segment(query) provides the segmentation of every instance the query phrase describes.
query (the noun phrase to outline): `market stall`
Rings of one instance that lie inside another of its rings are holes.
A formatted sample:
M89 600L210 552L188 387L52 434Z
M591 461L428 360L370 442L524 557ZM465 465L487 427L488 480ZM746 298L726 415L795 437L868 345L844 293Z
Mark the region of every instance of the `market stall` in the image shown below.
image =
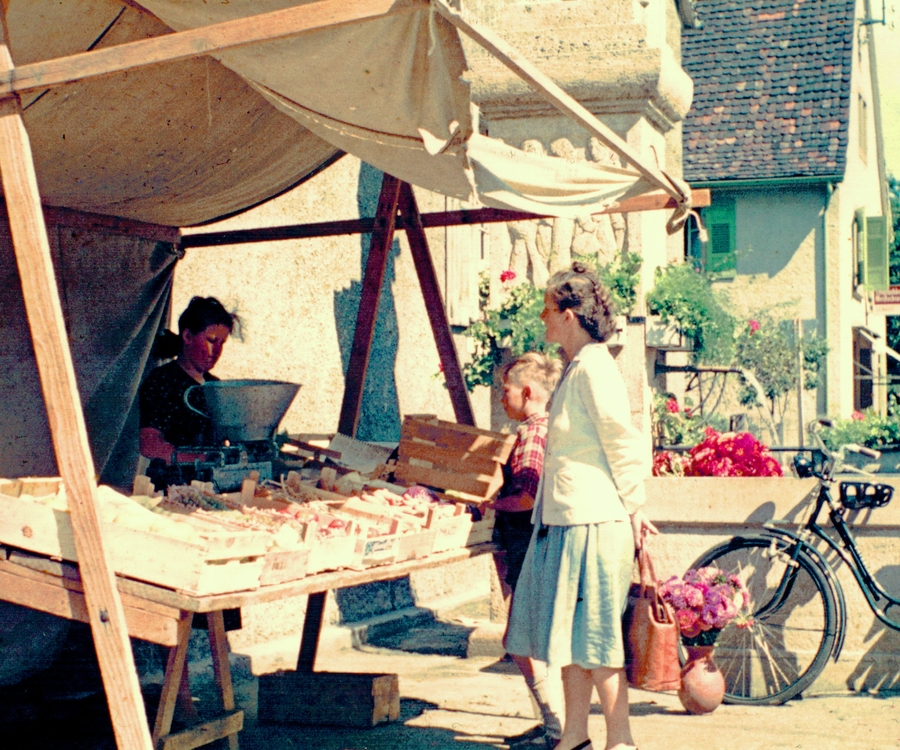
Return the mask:
M62 481L78 570L77 587L65 565L45 589L58 614L90 622L119 748L152 747L128 638L130 633L172 646L163 705L153 734L156 741L168 734L172 701L182 673L189 613L246 605L256 597L310 594L301 663L313 668L325 590L402 573L402 566L439 563L442 555L472 555L472 549L370 568L358 573L276 584L225 597L201 588L191 600L165 587L165 595L142 589L134 600L111 562L112 544L103 522L94 456L111 457L125 421L97 418L89 440L45 223L44 204L108 216L96 223L118 233L192 224L243 209L280 192L327 165L343 149L387 172L375 223L338 432L354 436L386 255L399 219L409 238L459 423L473 422L452 344L411 183L503 211L556 215L635 208L673 208L673 230L690 208L690 191L677 180L644 163L626 144L488 32L438 0L282 2L235 2L215 7L199 2L22 2L4 4L0 72L0 168L10 230L55 458ZM479 135L461 76L465 65L456 29L471 35L628 162L626 167L572 166L563 159L533 157ZM215 120L222 138L173 133L169 126L212 106L209 80L218 83L217 111L232 114ZM213 613L211 631L226 712L233 711L222 634ZM3 562L2 598L14 601L15 578L36 580L16 554ZM160 96L170 80L186 80L182 65L194 70L187 79L208 81L204 97ZM149 342L142 351L131 352L121 371L130 373L116 397L132 396L149 352ZM239 713L229 713L214 730L236 748ZM369 66L380 59L394 88L369 86ZM193 747L208 741L202 732L174 740L171 747ZM214 158L237 142L250 143L235 159ZM299 64L331 75L283 76ZM123 132L134 134L135 149L114 146ZM375 38L396 54L370 49L365 41ZM443 221L488 220L485 213ZM105 106L71 109L92 98ZM108 401L110 391L98 388L100 402ZM368 51L349 60L347 49Z

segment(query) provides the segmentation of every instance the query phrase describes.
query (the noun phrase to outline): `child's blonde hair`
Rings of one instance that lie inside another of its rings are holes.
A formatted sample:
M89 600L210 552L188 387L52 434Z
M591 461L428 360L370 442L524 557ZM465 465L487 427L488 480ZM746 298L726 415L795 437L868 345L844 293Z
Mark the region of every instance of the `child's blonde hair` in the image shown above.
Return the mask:
M553 391L558 381L562 371L562 362L558 359L553 359L539 352L527 352L506 366L502 372L503 382L510 382L517 386L521 387L526 384L541 390L547 399Z

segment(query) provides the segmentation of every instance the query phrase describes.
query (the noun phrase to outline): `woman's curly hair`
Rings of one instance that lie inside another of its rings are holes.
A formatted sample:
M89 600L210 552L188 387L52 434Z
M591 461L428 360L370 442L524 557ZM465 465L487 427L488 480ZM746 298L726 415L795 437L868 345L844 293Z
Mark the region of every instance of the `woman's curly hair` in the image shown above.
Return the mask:
M549 279L546 290L546 297L561 311L572 310L582 326L595 341L606 342L615 333L614 315L609 292L592 269L584 263L574 262L570 269L557 272Z

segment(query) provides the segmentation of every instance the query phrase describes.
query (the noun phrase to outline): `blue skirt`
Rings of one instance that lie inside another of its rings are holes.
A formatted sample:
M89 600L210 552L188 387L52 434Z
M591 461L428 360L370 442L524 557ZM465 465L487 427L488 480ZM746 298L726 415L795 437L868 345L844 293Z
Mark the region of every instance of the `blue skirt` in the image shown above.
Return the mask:
M534 658L555 667L574 665L587 669L601 667L620 668L624 666L622 618L627 601L634 563L634 544L631 523L614 521L604 523L573 526L536 526L529 545L513 598L505 647L509 653Z

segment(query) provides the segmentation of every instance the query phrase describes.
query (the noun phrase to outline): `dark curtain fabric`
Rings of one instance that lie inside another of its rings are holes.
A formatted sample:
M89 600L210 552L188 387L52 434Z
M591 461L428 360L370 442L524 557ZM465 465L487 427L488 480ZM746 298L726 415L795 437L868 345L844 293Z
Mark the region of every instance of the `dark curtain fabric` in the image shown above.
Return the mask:
M167 325L173 274L177 258L171 245L157 240L61 225L47 227L58 286L96 471L102 483L125 489L131 486L138 458L137 390L150 357L152 342L161 325ZM0 224L0 477L53 476L58 474L19 278L6 218Z

